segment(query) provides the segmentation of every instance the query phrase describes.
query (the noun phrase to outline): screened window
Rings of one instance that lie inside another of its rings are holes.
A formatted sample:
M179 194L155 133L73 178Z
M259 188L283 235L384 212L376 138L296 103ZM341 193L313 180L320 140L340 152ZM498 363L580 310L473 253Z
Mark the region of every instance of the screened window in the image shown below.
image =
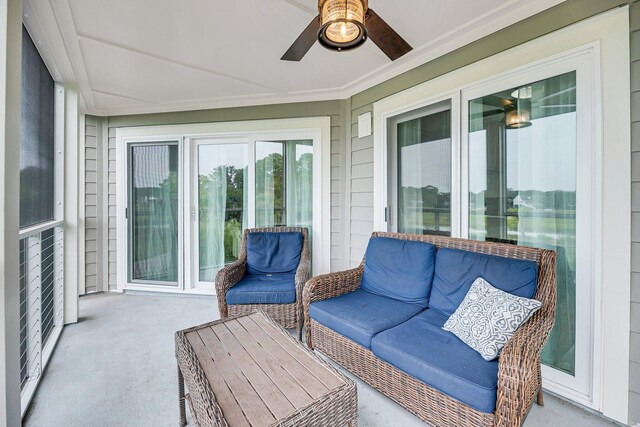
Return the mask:
M23 26L22 53L21 107L20 181L20 228L26 227L54 219L54 81L25 28Z

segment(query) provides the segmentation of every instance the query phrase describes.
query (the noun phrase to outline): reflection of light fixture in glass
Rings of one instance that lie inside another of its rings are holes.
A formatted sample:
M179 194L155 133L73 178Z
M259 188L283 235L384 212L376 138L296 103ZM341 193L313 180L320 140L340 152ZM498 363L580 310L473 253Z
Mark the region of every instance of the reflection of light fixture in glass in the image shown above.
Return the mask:
M319 35L319 42L325 47L330 49L339 51L351 49L358 47L366 41L367 37L367 31L364 24L366 12L368 8L368 0L320 0L319 5L321 24Z
M507 129L516 129L528 127L532 125L531 120L531 104L532 90L531 86L526 86L515 90L511 95L516 99L515 104L511 104L512 109L505 112L505 125Z
M532 97L532 86L525 86L518 89L514 90L511 94L512 97L518 99L531 99Z
M532 124L530 120L530 111L525 109L513 109L515 110L508 111L505 116L506 128L509 129L517 129L531 126Z

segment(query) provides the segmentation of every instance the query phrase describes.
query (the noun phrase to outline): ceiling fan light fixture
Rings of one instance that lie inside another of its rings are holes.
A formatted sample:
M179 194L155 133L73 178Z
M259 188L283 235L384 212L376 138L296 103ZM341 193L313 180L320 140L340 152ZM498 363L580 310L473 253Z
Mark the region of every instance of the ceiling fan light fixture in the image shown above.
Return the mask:
M363 44L367 38L367 31L365 25L365 18L368 7L368 0L320 0L319 7L321 26L318 35L319 42L325 47L332 50L342 51L356 48Z

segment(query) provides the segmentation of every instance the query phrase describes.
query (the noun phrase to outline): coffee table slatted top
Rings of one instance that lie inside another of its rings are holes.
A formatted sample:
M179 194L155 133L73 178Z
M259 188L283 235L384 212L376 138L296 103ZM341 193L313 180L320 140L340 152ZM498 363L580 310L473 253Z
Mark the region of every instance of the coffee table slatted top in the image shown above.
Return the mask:
M260 312L248 315L219 321L182 331L184 342L189 344L213 394L225 421L231 426L265 426L278 425L278 421L290 418L304 409L313 412L314 402L323 402L338 391L353 387L353 398L355 402L355 386L351 380L345 377L309 351ZM189 386L188 375L183 373ZM190 395L194 394L190 386Z

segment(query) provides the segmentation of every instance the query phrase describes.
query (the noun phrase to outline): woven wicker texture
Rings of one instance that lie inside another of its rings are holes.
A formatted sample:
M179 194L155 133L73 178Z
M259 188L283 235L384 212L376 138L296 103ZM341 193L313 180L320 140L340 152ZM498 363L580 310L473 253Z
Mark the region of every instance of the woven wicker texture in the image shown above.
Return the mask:
M215 284L219 310L221 318L246 314L250 313L258 309L264 312L284 328L297 328L301 340L304 319L302 305L302 291L305 283L309 280L311 269L311 261L308 229L299 227L273 227L271 228L260 228L246 229L243 234L239 257L237 261L226 266L217 273ZM303 243L300 261L295 275L296 299L295 304L268 304L230 305L226 303L226 292L245 276L247 254L246 250L247 234L256 232L299 232L303 234Z
M555 320L556 298L556 255L554 251L504 244L438 236L374 232L371 237L386 237L431 243L440 248L452 248L511 258L535 261L539 267L538 283L535 298L542 302L542 306L525 324L521 325L504 347L499 359L496 410L491 414L482 413L428 386L376 357L372 352L349 339L311 320L309 316L309 305L313 302L335 297L359 289L364 269L364 258L358 268L312 278L304 287L303 294L307 345L325 354L429 424L435 426L520 426L541 388L540 363L540 354Z
M284 330L263 312L250 314L266 326L267 336L274 337L278 335L284 351L288 353L302 354L303 358L309 358L307 362L297 359L303 363L319 363L319 369L324 369L327 375L333 376L333 382L337 385L302 407L296 407L294 411L270 424L270 426L292 427L297 426L339 427L347 425L355 427L357 423L357 395L355 382L343 375L332 366L317 356ZM196 354L189 341L188 334L238 319L250 315L227 318L177 332L175 336L179 378L180 426L186 425L184 386L185 382L189 392L187 397L195 426L224 427L231 425L225 418L203 368L198 359L205 356ZM244 381L249 381L248 376ZM306 381L310 380L307 375Z

